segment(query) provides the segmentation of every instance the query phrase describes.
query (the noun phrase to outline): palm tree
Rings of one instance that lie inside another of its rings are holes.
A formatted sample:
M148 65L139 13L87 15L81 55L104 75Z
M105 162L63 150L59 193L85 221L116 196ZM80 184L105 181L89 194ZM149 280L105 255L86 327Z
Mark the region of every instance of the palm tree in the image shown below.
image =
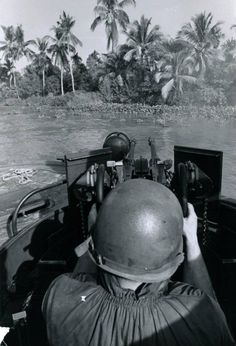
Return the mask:
M161 93L164 101L166 102L169 98L172 92L172 102L177 98L183 93L183 87L185 83L196 84L198 79L193 75L193 66L194 62L192 58L188 54L186 50L176 49L176 42L177 41L173 40L163 42L162 47L162 52L163 56L158 62L157 66L157 70L155 73L155 81L158 83L162 83Z
M12 61L7 58L6 57L4 64L3 62L2 67L4 71L9 79L9 86L11 89L12 85L12 81L14 76L15 69L15 66Z
M15 73L15 65L14 56L16 47L15 36L15 29L12 25L7 27L5 26L1 26L2 29L4 33L4 37L5 41L1 41L0 43L2 46L0 47L0 51L4 52L3 53L1 57L5 59L5 67L8 71L7 74L9 74L9 84L11 88L12 86L12 80L13 80L15 88L16 89L18 98L19 98L19 95L17 89Z
M67 45L61 39L61 31L56 27L51 28L54 32L55 37L47 36L46 37L51 39L52 43L47 51L52 54L52 60L53 60L55 65L56 65L60 68L61 76L60 78L61 82L61 94L64 95L64 83L63 79L64 69L66 65L67 63L68 65L67 52Z
M21 57L25 56L30 59L33 55L33 51L29 48L29 45L33 43L33 40L24 41L24 33L23 29L21 25L17 25L15 29L12 25L8 27L2 26L3 33L4 31L5 41L1 42L0 43L3 44L0 48L1 51L3 51L3 58L8 59L12 62L13 66ZM18 97L19 98L15 72L13 72L13 76L14 86L15 86Z
M145 78L152 68L152 59L150 53L151 49L161 40L162 36L160 31L160 27L157 25L151 28L151 19L152 18L148 19L142 16L139 23L136 19L132 24L129 30L125 30L124 32L127 37L126 45L123 45L123 49L126 50L126 54L124 55L124 59L128 62L133 63L133 72L135 72L136 77L138 84L144 82Z
M226 62L230 63L235 62L236 52L236 39L232 38L227 40L226 40L222 46L224 57Z
M75 46L79 44L81 46L82 46L82 42L78 39L78 37L73 34L71 30L74 27L75 21L73 18L68 15L63 11L63 13L60 17L58 22L57 23L58 27L58 31L59 31L61 36L61 40L66 43L67 49L67 54L68 58L71 77L72 84L72 88L73 92L75 92L74 79L72 63L72 57L70 53L75 53ZM70 48L73 47L73 49Z
M198 71L200 77L204 77L205 71L210 59L216 54L216 48L218 48L220 41L224 36L220 26L223 23L219 22L212 24L213 20L213 17L211 13L206 14L205 12L199 14L192 18L192 22L185 24L178 33L178 38L186 40L186 43L191 51L191 56L194 58L195 62L196 71Z
M105 27L107 38L107 51L112 45L112 51L114 51L118 43L118 36L119 38L118 29L119 25L124 31L129 23L129 18L127 14L123 9L127 5L131 4L136 5L136 0L124 0L120 1L114 0L97 0L97 5L94 9L96 16L91 26L91 30L94 31L97 26L98 25L103 22L105 23Z
M126 76L127 62L123 59L123 55L121 50L118 49L116 52L112 52L108 54L104 54L103 53L101 66L99 68L98 74L100 77L100 79L109 79L114 81L121 87L125 84L126 80Z
M36 46L38 52L36 53L34 53L33 62L33 63L38 70L42 73L42 94L45 95L45 89L46 85L45 80L45 75L46 69L50 64L51 62L49 57L47 54L49 47L49 43L47 37L43 37L41 40L41 38L37 38L34 42L33 44Z
M2 44L1 48L0 46L0 51L4 52L3 53L3 58L7 59L11 59L13 54L13 50L15 46L15 30L13 26L7 26L9 27L1 26L2 29L4 33L5 39L5 41L0 41L0 44Z
M140 61L141 65L144 63L145 57L147 61L148 55L148 50L156 43L161 40L162 36L160 31L160 27L156 24L151 30L150 27L151 23L151 19L152 18L148 19L142 16L140 22L134 21L129 31L125 30L125 34L127 37L127 44L128 50L124 58L125 60L129 61L134 58L139 61Z
M24 39L24 33L23 29L21 25L18 25L15 30L15 37L16 47L14 57L15 57L15 61L19 60L20 58L24 56L28 58L29 59L31 59L33 55L33 51L29 48L29 45L32 45L34 42L34 40L30 40L26 41Z

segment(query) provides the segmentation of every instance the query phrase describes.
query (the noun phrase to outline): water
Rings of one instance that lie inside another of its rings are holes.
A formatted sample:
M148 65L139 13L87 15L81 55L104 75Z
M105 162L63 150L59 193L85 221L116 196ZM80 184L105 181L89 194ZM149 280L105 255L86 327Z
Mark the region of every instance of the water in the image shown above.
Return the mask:
M236 168L235 170L236 156L235 148L236 142L235 136L236 128L236 123L232 121L223 123L206 120L189 120L183 119L178 122L170 122L164 127L159 124L155 123L151 120L147 123L139 121L125 121L90 119L82 120L76 117L58 118L53 119L45 117L40 118L35 114L8 114L1 109L0 126L0 164L2 168L6 167L28 165L44 165L45 160L52 160L58 157L62 157L64 153L75 152L81 149L92 149L101 148L105 137L112 131L124 131L130 138L135 137L137 141L136 150L136 156L151 157L147 140L149 136L154 137L156 141L159 155L162 159L173 158L173 149L174 145L179 145L224 151L223 168L223 178L222 193L223 195L236 198L236 192L234 188L236 181Z

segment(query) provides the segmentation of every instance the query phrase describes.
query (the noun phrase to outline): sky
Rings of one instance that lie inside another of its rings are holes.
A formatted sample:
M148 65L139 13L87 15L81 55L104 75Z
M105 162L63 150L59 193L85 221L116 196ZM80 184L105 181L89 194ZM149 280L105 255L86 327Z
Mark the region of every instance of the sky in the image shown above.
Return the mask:
M70 15L73 16L76 21L74 32L83 43L83 47L78 47L78 52L85 63L88 56L94 49L101 53L106 53L106 39L104 27L101 25L93 32L89 29L95 15L93 10L96 4L97 0L0 0L0 24L5 26L22 24L25 34L25 40L33 39L49 34L51 27L55 24L63 10ZM136 19L139 19L143 13L147 18L152 18L152 25L158 24L164 34L173 37L183 24L190 21L191 17L201 12L212 12L215 21L223 21L222 27L227 38L236 37L236 31L230 29L231 25L236 24L236 0L136 0L136 7L130 6L126 8L128 14L131 22ZM0 28L0 41L4 39L2 30ZM120 35L120 43L124 42L124 36ZM18 68L21 68L25 62L18 63Z

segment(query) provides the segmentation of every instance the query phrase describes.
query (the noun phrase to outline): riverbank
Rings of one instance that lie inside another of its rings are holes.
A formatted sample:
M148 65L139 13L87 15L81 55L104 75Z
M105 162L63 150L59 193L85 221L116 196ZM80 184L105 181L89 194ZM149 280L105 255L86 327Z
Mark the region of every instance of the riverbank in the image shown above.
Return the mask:
M9 107L15 107L15 113L20 113L23 106L25 112L37 114L41 118L62 118L70 116L75 116L81 118L95 118L124 120L128 119L132 120L138 118L140 122L150 120L164 123L169 120L178 121L188 118L197 119L210 119L220 121L232 120L236 119L236 106L209 106L205 105L201 106L191 105L174 106L162 105L156 105L152 106L143 104L131 104L109 103L105 102L100 94L95 92L76 92L76 94L68 93L63 96L32 97L25 100L20 100L12 99L1 102L0 106Z

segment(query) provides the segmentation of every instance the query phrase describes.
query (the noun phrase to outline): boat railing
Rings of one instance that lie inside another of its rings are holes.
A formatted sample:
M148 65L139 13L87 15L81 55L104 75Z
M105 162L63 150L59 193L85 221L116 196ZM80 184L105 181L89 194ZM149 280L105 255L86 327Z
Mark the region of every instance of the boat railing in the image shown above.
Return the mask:
M67 180L64 180L59 182L51 184L41 188L34 189L34 190L30 192L21 199L14 211L11 218L8 229L8 236L11 238L18 234L17 222L19 214L26 211L40 209L50 207L51 203L49 198L47 198L43 200L38 201L38 202L33 204L25 210L23 208L28 200L33 196L40 193L60 186L65 184Z

